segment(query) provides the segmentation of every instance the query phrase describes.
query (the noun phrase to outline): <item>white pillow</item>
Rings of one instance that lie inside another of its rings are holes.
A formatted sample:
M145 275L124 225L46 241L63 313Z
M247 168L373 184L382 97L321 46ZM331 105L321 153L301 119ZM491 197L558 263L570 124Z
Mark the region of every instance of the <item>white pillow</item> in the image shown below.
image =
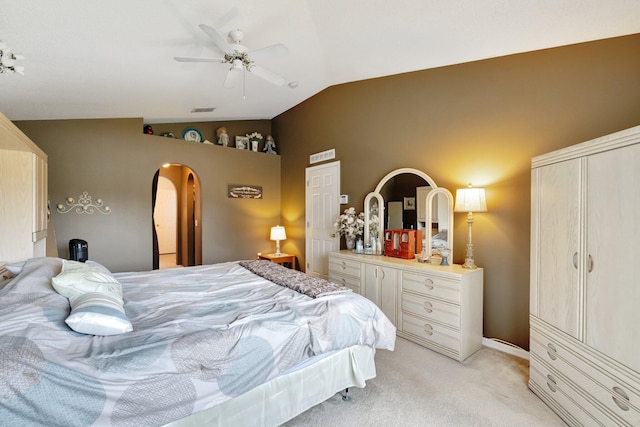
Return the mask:
M127 317L124 308L121 285L106 268L86 264L75 261L64 260L61 273L52 278L52 285L57 292L69 299L71 307L71 313L65 321L69 327L80 333L95 335L113 335L128 332L133 329L131 323Z
M108 274L111 274L111 272L103 265L95 261L91 260L87 260L84 264L89 266L97 268L99 270Z
M133 330L132 325L126 315L122 304L122 300L101 292L90 292L70 299L71 307L71 314L66 318L65 323L76 332L92 335L98 335L102 336L122 334Z
M109 273L99 268L76 261L63 260L62 272L52 279L52 284L55 290L60 294L70 299L84 294L88 292L101 292L112 296L122 301L122 288L120 283Z

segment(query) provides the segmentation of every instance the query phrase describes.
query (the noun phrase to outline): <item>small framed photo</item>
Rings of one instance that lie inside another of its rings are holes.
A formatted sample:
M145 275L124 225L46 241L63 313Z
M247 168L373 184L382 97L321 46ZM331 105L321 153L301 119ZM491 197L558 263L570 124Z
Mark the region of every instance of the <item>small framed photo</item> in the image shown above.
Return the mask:
M236 148L239 149L248 149L249 143L249 138L245 136L236 136L235 138Z
M416 204L415 197L404 197L404 210L415 210L416 208Z

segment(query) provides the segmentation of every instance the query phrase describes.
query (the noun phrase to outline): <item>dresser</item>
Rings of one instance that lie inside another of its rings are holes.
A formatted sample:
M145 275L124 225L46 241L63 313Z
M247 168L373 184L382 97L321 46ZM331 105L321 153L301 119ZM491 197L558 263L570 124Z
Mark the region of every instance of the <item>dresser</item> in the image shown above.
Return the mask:
M379 256L356 254L347 250L329 253L329 280L348 287L375 303L395 325L399 336L460 361L464 360L482 347L483 319L483 269L472 270L464 269L460 265L441 266L409 260Z
M638 266L638 250L640 243L640 227L637 217L640 207L640 126L536 157L532 161L530 324L530 389L540 397L570 425L640 425L640 287Z

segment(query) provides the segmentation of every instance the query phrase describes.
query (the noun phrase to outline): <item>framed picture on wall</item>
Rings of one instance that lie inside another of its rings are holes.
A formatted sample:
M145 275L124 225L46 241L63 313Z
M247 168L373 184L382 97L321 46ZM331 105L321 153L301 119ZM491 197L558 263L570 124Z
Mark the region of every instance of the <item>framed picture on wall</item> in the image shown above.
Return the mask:
M415 197L404 197L404 204L403 206L404 210L415 210L416 208L416 202Z

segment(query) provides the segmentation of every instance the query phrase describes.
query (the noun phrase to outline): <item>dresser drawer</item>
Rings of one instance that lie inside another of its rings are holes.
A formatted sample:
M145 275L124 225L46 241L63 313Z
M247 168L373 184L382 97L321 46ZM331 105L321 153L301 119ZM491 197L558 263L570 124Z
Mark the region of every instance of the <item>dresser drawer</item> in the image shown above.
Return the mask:
M401 308L403 312L440 322L449 325L457 330L460 326L460 306L428 298L420 295L404 292L402 292Z
M420 317L403 312L400 313L401 330L406 333L409 333L425 340L433 342L450 349L456 353L460 353L460 336L458 331Z
M356 261L343 259L335 257L330 256L329 257L329 275L331 276L333 272L354 277L360 278L361 274L361 263Z
M611 411L631 425L640 425L640 414L638 410L640 399L637 390L619 381L614 378L615 372L606 372L597 367L597 363L589 363L585 356L581 357L570 351L552 337L548 337L535 329L531 329L530 352L551 367L562 373L571 381Z
M460 282L458 281L444 279L439 277L427 274L422 274L404 271L402 273L402 284L403 290L414 292L427 296L448 300L456 303L460 303Z
M353 291L360 294L361 284L360 278L353 277L340 274L334 272L330 272L329 281L349 288Z
M530 382L534 384L529 386L538 396L542 392L541 398L544 400L551 400L557 404L550 405L569 425L582 426L604 426L611 425L611 420L586 400L566 383L563 378L543 365L539 363L531 357L529 370ZM559 405L562 409L558 409L556 405Z

